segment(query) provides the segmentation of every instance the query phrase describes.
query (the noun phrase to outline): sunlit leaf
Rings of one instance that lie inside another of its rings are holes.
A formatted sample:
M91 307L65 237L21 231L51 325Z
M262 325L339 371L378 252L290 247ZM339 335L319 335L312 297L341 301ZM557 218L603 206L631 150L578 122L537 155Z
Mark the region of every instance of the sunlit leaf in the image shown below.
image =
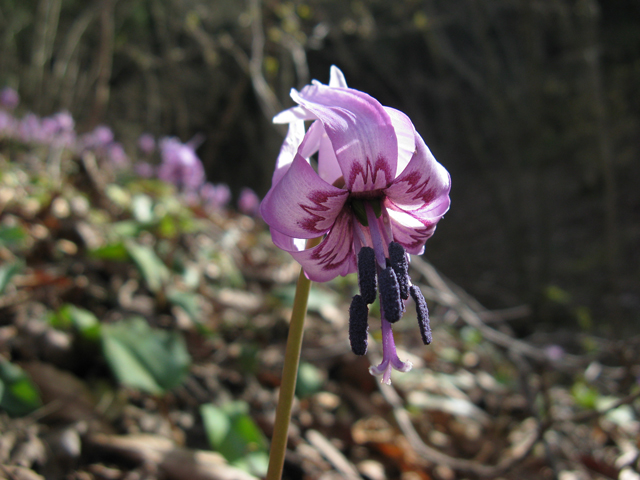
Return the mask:
M101 333L99 320L92 312L75 306L70 304L66 304L54 315L49 319L52 326L59 328L73 328L79 332L86 340L98 340Z
M90 254L92 257L100 259L118 261L124 261L129 258L129 254L123 242L115 242L98 248L91 251Z
M150 290L157 294L160 291L169 279L169 271L167 267L157 255L151 247L145 245L141 245L133 241L129 241L124 244L127 250L139 269Z
M152 329L142 317L135 317L130 319L113 324L103 325L102 330L102 341L104 354L116 378L125 385L151 393L160 394L181 384L187 375L191 360L180 332Z
M151 223L154 219L153 206L153 202L152 198L147 195L143 194L138 194L133 197L132 204L132 212L134 217L136 221L140 223L145 224Z
M268 462L267 441L262 432L248 414L248 405L243 401L228 402L220 407L209 404L201 405L201 414L211 448L222 454L230 463L251 473L258 476L265 476Z

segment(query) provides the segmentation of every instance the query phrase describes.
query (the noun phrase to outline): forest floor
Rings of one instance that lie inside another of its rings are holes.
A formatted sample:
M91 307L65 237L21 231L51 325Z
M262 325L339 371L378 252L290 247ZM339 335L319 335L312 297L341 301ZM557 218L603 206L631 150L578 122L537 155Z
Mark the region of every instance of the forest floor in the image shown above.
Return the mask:
M138 480L151 478L221 480L260 478L263 474L272 430L291 305L299 266L274 247L263 221L228 210L208 211L182 200L165 184L99 168L91 157L63 159L60 171L53 171L37 151L3 147L0 164L0 479ZM394 374L390 387L369 374L368 367L380 358L379 330L372 312L370 351L364 358L352 355L348 342L348 304L357 287L355 275L312 286L284 479L452 480L457 479L640 479L640 337L611 340L573 331L516 338L509 324L532 316L527 305L501 311L488 311L422 258L412 258L411 277L421 287L430 308L434 342L424 347L412 308L394 328L400 357L414 363L412 372Z

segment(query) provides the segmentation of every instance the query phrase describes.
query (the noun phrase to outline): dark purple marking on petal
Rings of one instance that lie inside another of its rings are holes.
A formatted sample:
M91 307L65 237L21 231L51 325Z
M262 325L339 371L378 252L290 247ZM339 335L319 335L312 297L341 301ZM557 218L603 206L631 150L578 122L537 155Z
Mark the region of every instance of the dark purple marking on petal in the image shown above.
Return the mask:
M419 173L421 172L413 171L402 175L402 179L397 182L398 184L402 183L406 184L406 194L412 194L414 200L420 200L421 203L428 204L434 201L437 196L436 190L427 186L432 178L430 177L425 178Z
M410 288L410 293L416 305L417 315L421 336L422 340L425 345L429 345L432 341L432 335L430 325L428 308L423 295L420 289L413 284Z
M358 190L354 191L355 194L375 190L379 190L387 187L392 184L395 174L389 167L389 163L382 157L378 157L374 165L368 157L365 161L353 161L351 170L348 177L347 188L351 191L360 176L362 181L364 190ZM384 175L384 184L377 184L383 180L377 176Z
M325 241L319 244L314 250L311 258L319 263L324 270L332 270L338 267L342 264L346 264L351 261L355 261L355 255L353 251L353 227L349 211L343 210L336 219ZM332 241L329 243L330 236ZM344 248L345 243L348 247Z
M343 192L337 193L329 193L317 190L310 193L306 199L311 201L314 205L306 205L300 204L300 207L310 216L298 222L298 225L306 231L319 235L326 233L326 229L317 229L317 224L326 220L326 216L321 214L327 212L335 208L335 203L329 201L334 198L343 196Z
M368 344L368 309L367 304L361 295L355 295L352 300L349 311L349 337L351 348L354 354L359 355L366 355Z

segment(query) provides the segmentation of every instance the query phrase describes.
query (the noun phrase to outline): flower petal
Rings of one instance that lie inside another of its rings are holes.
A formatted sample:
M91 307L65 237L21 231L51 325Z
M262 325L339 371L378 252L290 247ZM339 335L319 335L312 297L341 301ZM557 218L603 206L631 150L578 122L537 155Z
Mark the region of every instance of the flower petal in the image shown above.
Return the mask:
M396 208L389 203L385 202L390 219L394 240L402 245L409 254L419 255L424 252L424 244L434 233L439 217L432 222L420 220L410 213Z
M330 66L330 79L329 86L332 87L344 88L348 88L346 80L343 73L339 68L334 65Z
M292 98L324 124L326 132L332 144L345 179L346 186L350 191L359 192L381 189L388 187L395 177L398 153L398 144L391 118L379 102L368 95L353 89L345 88L333 88L318 83L306 87L299 93L292 91Z
M385 111L389 114L395 131L398 143L398 158L396 176L400 175L410 161L414 154L416 142L416 131L411 121L408 116L398 110L388 107L384 107Z
M307 277L312 281L323 282L328 281L340 275L344 276L356 271L355 255L353 250L352 233L353 224L350 213L343 209L328 234L319 245L305 250L299 240L283 234L274 229L271 230L272 238L275 245L291 254L295 260L301 264Z
M320 121L313 123L319 125L322 129L322 136L320 140L318 159L318 173L320 177L328 183L332 184L343 175L331 142Z
M432 205L437 207L441 205L445 197L447 198L450 190L450 177L447 171L433 156L421 137L416 132L416 150L410 162L389 188L385 190L386 197L394 204L404 210L418 210L430 209Z
M313 238L325 234L332 226L336 218L339 214L348 196L348 192L328 184L319 177L307 161L301 155L297 154L290 167L277 184L273 185L262 202L260 212L266 223L271 227L289 236L297 238Z
M305 135L304 121L300 120L295 120L289 124L288 132L282 144L278 158L277 158L275 170L272 179L272 185L277 184L289 168L294 159L299 146L302 142Z

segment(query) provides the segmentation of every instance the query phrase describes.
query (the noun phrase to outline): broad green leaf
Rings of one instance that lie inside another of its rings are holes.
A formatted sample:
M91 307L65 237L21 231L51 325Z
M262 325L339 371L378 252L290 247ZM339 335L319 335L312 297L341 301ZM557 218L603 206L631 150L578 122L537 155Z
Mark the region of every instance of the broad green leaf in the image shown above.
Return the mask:
M178 332L156 329L152 329L142 317L135 317L128 320L102 326L102 341L104 354L115 376L121 383L150 393L161 394L181 384L187 375L191 361L183 338Z
M224 456L230 463L251 473L258 476L265 476L268 462L267 441L262 432L248 414L248 405L242 401L234 401L219 407L209 404L201 405L201 414L209 441L212 448Z
M0 408L4 410L11 416L23 416L28 414L42 405L39 393L35 386L26 373L19 367L5 360L0 357Z
M127 250L138 267L150 290L156 294L160 291L169 279L169 270L150 246L140 245L133 241L127 241L125 244Z
M2 295L10 282L12 277L22 269L24 265L22 261L18 261L7 264L0 267L0 295Z

